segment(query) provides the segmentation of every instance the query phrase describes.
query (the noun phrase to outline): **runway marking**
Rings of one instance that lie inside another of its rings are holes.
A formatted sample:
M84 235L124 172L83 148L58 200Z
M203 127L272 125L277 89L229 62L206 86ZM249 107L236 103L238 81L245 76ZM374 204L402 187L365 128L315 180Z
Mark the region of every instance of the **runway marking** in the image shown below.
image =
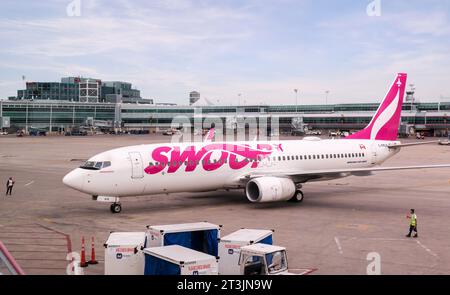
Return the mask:
M418 240L416 240L417 244L419 245L426 251L431 255L437 258L438 258L438 255L435 253L430 249L424 245Z
M335 242L337 246L339 253L340 254L342 255L343 253L343 251L339 240L338 237L334 237Z
M363 238L353 237L349 239L353 240L362 239L367 240L384 241L409 241L409 239L403 238Z
M34 183L34 180L30 182L26 184L24 185L27 186L28 186Z

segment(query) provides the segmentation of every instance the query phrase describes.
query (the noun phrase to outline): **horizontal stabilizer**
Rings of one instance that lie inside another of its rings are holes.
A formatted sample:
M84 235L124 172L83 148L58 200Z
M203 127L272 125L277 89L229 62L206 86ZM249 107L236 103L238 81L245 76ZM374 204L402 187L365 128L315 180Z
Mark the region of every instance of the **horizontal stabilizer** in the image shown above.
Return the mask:
M439 143L442 141L438 140L434 140L436 141L417 142L409 143L400 144L396 144L388 146L388 148L397 148L413 146L427 144L432 144Z

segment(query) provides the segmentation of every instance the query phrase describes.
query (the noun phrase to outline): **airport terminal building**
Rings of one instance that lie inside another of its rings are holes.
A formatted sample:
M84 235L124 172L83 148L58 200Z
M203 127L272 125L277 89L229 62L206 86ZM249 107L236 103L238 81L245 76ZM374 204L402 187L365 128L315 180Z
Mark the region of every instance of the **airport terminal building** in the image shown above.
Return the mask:
M199 116L203 119L210 117L221 118L223 122L236 120L238 118L259 120L264 117L269 123L276 119L282 132L290 132L305 125L308 129L331 130L357 130L366 126L378 107L378 103L318 105L238 106L187 106L144 104L116 102L89 102L54 100L0 100L0 118L10 124L1 126L2 128L23 129L37 128L60 132L68 129L85 125L90 121L104 128L111 128L150 130L162 130L172 127L173 118L178 117L186 118L193 123L195 117ZM402 115L402 125L412 128L416 131L424 131L429 135L446 136L450 127L450 102L444 103L424 103L404 104Z
M205 103L198 103L202 100L198 91L192 91L189 95L189 105L155 104L153 100L142 98L138 89L133 88L131 83L118 81L103 81L99 79L75 77L65 77L59 82L26 82L26 89L16 91L18 96L0 101L0 128L8 131L39 129L54 132L60 132L84 126L93 126L108 131L129 130L142 130L157 131L180 127L174 124L174 118L181 118L186 127L186 122L192 126L199 119L209 121L220 120L225 128L239 129L236 122L249 121L266 122L269 127L274 121L282 133L303 133L307 130L349 131L362 129L368 124L380 103L331 104L321 105L261 105L227 106L215 105L204 99ZM406 96L402 114L401 134L423 131L429 136L447 136L450 125L450 102L421 103L414 100L414 92L409 91Z

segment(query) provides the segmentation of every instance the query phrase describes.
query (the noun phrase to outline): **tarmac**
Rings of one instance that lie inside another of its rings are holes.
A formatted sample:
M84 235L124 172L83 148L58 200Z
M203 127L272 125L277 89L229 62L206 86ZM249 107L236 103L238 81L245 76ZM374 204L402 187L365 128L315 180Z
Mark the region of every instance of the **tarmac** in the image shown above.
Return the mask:
M123 210L121 214L111 214L108 204L92 201L91 197L64 186L61 180L65 174L95 154L112 148L129 145L168 141L171 137L152 135L99 136L75 137L50 136L44 137L0 137L0 180L5 182L10 175L16 179L12 197L0 193L0 238L27 274L65 274L70 267L67 254L81 249L81 236L85 237L88 260L91 252L91 237L95 238L96 256L100 263L84 269L85 274L104 274L103 245L111 231L145 231L145 225L152 225L206 221L223 225L222 236L241 228L275 229L274 244L287 247L289 269L309 269L312 274L366 274L378 269L383 274L450 274L450 233L448 225L450 210L450 169L439 169L379 172L369 177L351 177L330 181L304 184L305 200L299 204L287 202L258 204L248 202L242 191L199 193L185 193L125 198L121 199ZM405 148L382 166L437 164L450 163L450 147L433 144ZM409 225L406 218L410 208L415 208L418 218L419 238L405 238ZM381 268L373 268L374 261L380 261Z

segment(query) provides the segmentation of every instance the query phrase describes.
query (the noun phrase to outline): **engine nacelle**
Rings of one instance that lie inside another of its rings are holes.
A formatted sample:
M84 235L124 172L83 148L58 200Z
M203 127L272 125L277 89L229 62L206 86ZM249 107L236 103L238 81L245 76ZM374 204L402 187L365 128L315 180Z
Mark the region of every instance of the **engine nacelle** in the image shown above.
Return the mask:
M246 195L248 199L252 202L266 202L285 201L291 199L294 195L296 191L296 187L294 183L291 179L287 178L275 177L261 177L250 180L247 184L246 187Z

